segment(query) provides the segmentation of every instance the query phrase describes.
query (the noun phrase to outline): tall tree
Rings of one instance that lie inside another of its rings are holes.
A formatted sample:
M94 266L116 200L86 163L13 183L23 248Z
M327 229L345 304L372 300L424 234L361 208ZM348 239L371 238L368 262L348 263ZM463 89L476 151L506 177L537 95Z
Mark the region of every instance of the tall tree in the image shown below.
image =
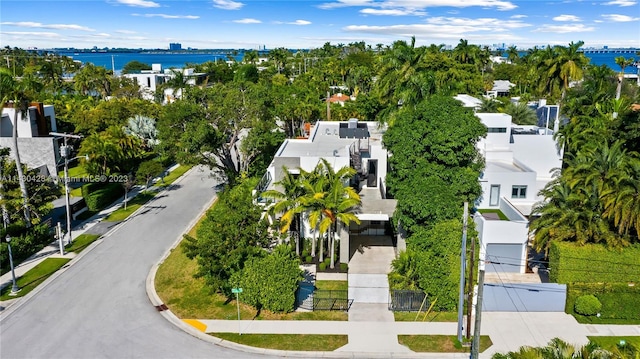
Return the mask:
M16 165L16 168L23 200L23 210L26 227L31 227L31 216L29 208L29 195L20 157L18 142L18 121L19 117L23 121L27 121L27 112L29 105L29 97L25 90L23 83L15 78L5 69L0 69L0 87L2 95L2 102L3 109L10 102L13 109L12 136L12 150Z

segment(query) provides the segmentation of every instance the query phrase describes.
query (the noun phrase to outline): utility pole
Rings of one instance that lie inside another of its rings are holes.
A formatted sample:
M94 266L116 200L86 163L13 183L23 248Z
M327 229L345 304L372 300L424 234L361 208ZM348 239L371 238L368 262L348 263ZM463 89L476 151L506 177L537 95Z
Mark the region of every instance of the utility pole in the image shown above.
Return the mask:
M326 99L327 107L327 121L331 121L330 108L330 93L331 92L327 91L327 101Z
M459 292L458 313L458 321L457 338L459 342L462 342L463 328L464 299L465 281L466 250L467 232L468 204L468 202L464 202L463 226L462 239L461 259L460 278Z
M64 174L65 194L66 206L67 226L67 230L69 237L68 244L72 244L72 236L71 223L72 219L71 215L69 181L68 170L68 166L69 158L71 150L67 143L67 138L74 138L78 139L82 138L82 136L63 133L50 132L49 134L56 137L62 137L64 140L64 146L60 148L60 154L64 159Z
M472 310L474 287L473 282L473 278L475 254L475 237L471 243L471 248L469 262L470 260L468 279L468 289L467 312L467 316L466 337L467 341L470 337L471 329L471 322Z
M471 351L471 359L478 359L480 338L481 319L482 305L483 291L484 277L485 273L484 268L479 269L478 292L475 321L474 334Z

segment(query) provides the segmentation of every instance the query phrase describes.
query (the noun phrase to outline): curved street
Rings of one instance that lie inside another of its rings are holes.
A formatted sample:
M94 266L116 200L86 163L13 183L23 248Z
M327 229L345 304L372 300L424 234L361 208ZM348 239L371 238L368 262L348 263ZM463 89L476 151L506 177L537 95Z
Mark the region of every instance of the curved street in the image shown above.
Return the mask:
M194 221L215 195L216 181L209 175L210 171L197 168L189 172L170 189L160 194L132 217L103 237L102 242L76 260L67 269L32 296L0 316L0 357L5 359L40 358L54 359L87 358L253 358L263 356L224 348L201 340L181 330L160 315L151 303L145 291L145 280L151 268Z

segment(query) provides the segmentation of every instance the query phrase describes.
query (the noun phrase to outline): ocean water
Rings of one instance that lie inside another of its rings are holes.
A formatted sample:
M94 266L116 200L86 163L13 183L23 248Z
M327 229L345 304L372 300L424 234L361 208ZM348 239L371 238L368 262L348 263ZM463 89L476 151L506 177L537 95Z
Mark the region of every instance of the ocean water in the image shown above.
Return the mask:
M186 63L193 64L199 64L220 59L227 60L227 55L222 51L213 50L208 53L99 53L83 53L59 52L62 55L68 56L83 63L90 62L97 66L102 66L108 69L114 69L116 73L120 73L124 65L131 61L136 60L148 64L161 64L163 68L184 68ZM601 65L606 65L615 71L619 71L620 67L615 62L615 58L619 56L630 57L640 60L640 57L633 54L601 53L587 53L586 55L590 60L590 64ZM625 67L625 73L636 73L640 70L633 66ZM245 55L241 49L234 57L237 61L241 61Z

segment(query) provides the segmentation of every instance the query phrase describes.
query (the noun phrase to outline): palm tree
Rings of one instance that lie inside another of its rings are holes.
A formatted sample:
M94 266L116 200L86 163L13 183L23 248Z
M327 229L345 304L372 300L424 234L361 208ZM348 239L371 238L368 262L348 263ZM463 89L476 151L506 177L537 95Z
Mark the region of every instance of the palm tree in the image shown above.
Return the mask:
M615 58L616 64L620 66L621 69L618 75L618 78L616 90L616 100L619 100L621 95L622 85L624 78L624 71L626 67L631 66L635 62L635 58L630 58L626 59L621 56ZM613 114L614 119L618 117L618 113L616 110Z
M290 232L291 226L293 223L294 232L289 235L294 237L296 244L296 253L299 254L300 222L300 214L306 209L301 204L301 197L305 195L304 188L300 179L297 175L291 173L287 167L283 165L282 170L284 176L281 180L275 183L283 189L280 191L275 189L264 191L261 196L275 201L268 209L269 215L275 215L282 213L280 220L280 233Z
M603 216L614 220L614 225L618 227L619 234L630 235L630 228L635 230L636 236L640 236L640 180L640 159L634 157L629 159L625 168L625 174L616 179L606 183L605 188L601 193L601 197L604 203L604 209Z
M26 120L26 114L29 106L28 97L22 81L17 81L9 72L7 68L0 71L0 93L2 93L2 104L3 108L11 100L14 112L12 137L13 153L16 165L19 182L22 195L25 224L27 228L31 226L31 217L29 209L29 195L25 179L19 152L18 143L18 113L22 120Z
M553 48L551 57L544 62L547 67L547 75L550 81L559 83L561 90L561 99L565 98L566 92L572 80L582 80L584 70L589 60L585 57L584 53L578 51L584 42L579 40L577 43L571 42L567 47L561 46L557 46Z
M516 46L514 45L513 45L506 49L507 57L508 61L513 64L514 63L516 63L519 59L519 53Z
M504 112L511 115L513 123L520 125L535 125L538 119L535 111L523 102L514 103L510 102L504 107Z
M259 59L258 52L255 50L249 50L245 52L244 51L244 56L243 61L246 63L255 64Z

